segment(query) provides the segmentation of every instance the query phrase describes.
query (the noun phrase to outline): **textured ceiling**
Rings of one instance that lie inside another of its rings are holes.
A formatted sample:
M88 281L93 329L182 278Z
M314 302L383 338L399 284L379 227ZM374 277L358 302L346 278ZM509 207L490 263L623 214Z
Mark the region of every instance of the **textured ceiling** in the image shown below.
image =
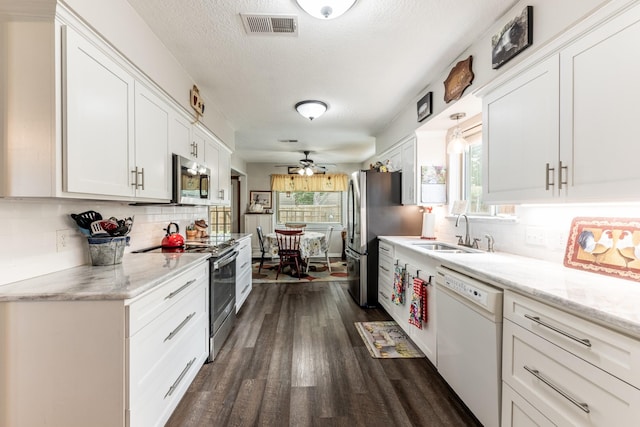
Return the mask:
M362 162L374 153L375 136L466 48L516 1L512 0L360 0L344 15L336 19L323 21L307 15L291 0L128 0L177 59L236 131L236 153L248 162L287 162L295 164L303 150L311 150L313 159L320 163ZM242 14L286 14L298 16L298 36L246 35L240 16ZM327 113L311 123L294 111L294 103L305 99L319 99L330 105ZM298 144L279 142L284 139L298 139Z

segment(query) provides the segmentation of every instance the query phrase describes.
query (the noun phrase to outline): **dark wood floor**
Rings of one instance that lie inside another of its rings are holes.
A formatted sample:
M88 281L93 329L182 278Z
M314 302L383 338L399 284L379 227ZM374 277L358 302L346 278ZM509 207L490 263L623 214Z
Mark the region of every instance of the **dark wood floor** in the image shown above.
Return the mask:
M357 321L391 320L383 309L361 309L349 296L344 282L255 284L252 292L238 315L236 326L214 362L204 365L169 421L168 426L415 426L475 426L479 425L448 387L427 359L375 359L370 356L353 324Z

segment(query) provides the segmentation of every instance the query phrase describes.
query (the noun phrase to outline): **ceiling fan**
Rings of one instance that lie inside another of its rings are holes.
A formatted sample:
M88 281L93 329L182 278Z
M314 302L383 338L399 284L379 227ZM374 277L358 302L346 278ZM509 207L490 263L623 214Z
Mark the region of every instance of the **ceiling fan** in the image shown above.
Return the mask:
M299 160L299 165L294 166L286 165L278 165L276 166L287 167L289 168L289 173L297 173L301 175L305 175L310 176L316 173L325 173L327 170L327 165L316 164L313 160L308 157L311 152L309 151L303 151L305 158Z

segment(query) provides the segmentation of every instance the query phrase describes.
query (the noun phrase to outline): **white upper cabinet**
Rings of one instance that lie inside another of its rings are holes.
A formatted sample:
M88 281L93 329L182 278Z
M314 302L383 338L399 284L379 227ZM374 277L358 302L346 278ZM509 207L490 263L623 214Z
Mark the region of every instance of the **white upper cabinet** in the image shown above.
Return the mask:
M640 170L636 164L640 154L640 144L632 143L637 112L637 101L640 97L640 82L635 74L640 67L640 53L635 46L640 38L640 4L612 16L600 15L600 25L574 29L573 34L583 33L574 40L559 40L554 43L559 49L534 56L539 59L526 61L513 70L516 76L491 90L483 97L484 133L484 182L485 200L491 203L520 203L544 201L574 202L589 201L620 201L637 200L640 186ZM546 53L547 59L539 60Z
M185 115L175 110L172 110L170 116L169 128L170 142L170 151L183 157L198 161L198 156L197 147L193 139L192 126L189 118Z
M65 159L64 166L65 175L64 190L68 192L98 194L116 196L133 196L135 190L131 185L130 164L134 162L134 136L133 132L134 108L134 78L89 41L68 27L63 27L63 90L64 130L63 134Z
M558 56L554 55L546 60L532 67L489 94L483 100L483 140L487 142L483 150L484 200L490 202L503 202L543 200L554 195L553 186L554 175L549 170L548 187L545 178L548 164L550 169L556 167L558 160L559 127Z
M414 205L417 203L416 180L417 173L416 168L416 138L413 137L402 144L401 148L402 158L402 205Z
M563 124L560 136L562 141L560 153L560 159L569 166L566 172L567 190L570 199L580 201L609 199L614 200L637 200L640 193L640 168L637 163L640 158L640 145L635 141L640 95L640 80L637 75L640 68L640 52L637 45L640 38L640 5L635 7L582 37L560 53L561 87L560 97L561 107L560 116Z
M231 152L224 147L220 147L219 151L218 190L217 198L220 204L228 205L232 201L230 200L231 184Z
M171 198L171 169L169 147L169 131L170 109L168 105L151 91L136 81L135 100L135 163L130 164L130 170L135 176L132 183L135 187L136 196L146 198L167 200Z

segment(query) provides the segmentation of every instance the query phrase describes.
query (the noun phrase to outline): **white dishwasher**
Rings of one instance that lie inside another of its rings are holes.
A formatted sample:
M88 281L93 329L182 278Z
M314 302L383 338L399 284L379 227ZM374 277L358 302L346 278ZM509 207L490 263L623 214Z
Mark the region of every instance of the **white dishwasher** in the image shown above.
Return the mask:
M498 427L500 423L501 379L501 351L503 291L472 278L443 267L437 267L436 272L436 300L438 306L436 312L437 336L437 370L485 427Z

